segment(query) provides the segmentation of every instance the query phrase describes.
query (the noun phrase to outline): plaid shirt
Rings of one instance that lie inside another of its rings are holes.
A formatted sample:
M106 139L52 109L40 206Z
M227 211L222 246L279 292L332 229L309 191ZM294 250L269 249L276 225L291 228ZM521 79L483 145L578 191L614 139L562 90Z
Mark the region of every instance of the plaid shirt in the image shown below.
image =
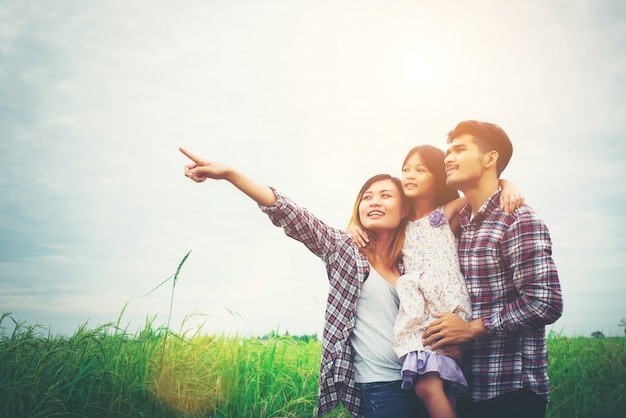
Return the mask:
M362 285L368 276L369 270L368 260L358 249L346 232L330 227L318 219L309 212L274 190L277 200L273 207L260 206L261 210L267 214L274 225L282 227L288 236L303 243L308 249L324 261L330 283L324 322L322 354L320 369L318 406L317 410L318 416L327 413L342 401L345 408L354 416L362 416L360 392L355 380L353 354L353 349L349 339L356 322L356 308Z
M552 258L552 246L548 228L529 206L525 205L517 209L512 215L508 215L498 207L500 192L498 191L487 200L472 219L469 204L460 212L461 235L458 249L461 269L465 277L472 303L473 319L481 318L488 333L486 337L476 338L464 364L472 401L483 401L522 388L529 389L549 401L548 357L545 336L545 325L555 322L562 314L563 305L558 273Z

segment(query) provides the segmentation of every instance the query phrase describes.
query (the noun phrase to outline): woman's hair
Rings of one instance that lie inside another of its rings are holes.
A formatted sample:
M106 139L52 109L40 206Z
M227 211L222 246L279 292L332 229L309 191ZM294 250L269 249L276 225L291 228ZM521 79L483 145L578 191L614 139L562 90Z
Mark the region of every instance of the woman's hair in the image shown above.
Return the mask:
M386 259L387 265L392 266L398 264L402 259L402 248L404 243L406 227L408 223L412 209L409 201L403 194L401 180L388 174L378 174L367 180L358 193L354 206L352 215L348 227L354 226L358 226L362 229L367 231L369 237L369 241L366 246L360 248L360 251L368 258L373 255L376 245L376 235L374 231L368 230L362 224L359 214L359 206L365 192L369 189L371 185L379 181L390 180L396 187L401 199L402 208L406 213L398 226L395 230L387 252L387 257Z
M444 159L446 155L445 152L438 148L430 145L420 145L411 149L406 156L402 165L404 166L411 157L416 153L420 155L423 164L434 175L434 181L435 195L434 199L437 206L441 206L449 202L458 198L459 194L457 190L449 188L446 183L446 176Z

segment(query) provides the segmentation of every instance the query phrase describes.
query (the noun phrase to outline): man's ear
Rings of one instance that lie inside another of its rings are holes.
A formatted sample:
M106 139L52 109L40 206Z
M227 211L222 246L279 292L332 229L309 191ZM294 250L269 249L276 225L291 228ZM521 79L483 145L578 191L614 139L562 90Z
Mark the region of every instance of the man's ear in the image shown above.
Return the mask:
M488 152L484 155L484 162L485 168L491 168L496 166L499 155L497 151L493 150Z

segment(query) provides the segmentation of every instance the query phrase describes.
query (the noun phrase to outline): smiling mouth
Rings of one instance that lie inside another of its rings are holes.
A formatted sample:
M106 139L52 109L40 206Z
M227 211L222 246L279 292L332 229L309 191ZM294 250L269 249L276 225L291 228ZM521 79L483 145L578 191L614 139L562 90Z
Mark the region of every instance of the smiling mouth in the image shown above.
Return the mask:
M384 213L380 211L376 210L373 211L369 212L368 212L367 216L369 217L378 216L384 216Z

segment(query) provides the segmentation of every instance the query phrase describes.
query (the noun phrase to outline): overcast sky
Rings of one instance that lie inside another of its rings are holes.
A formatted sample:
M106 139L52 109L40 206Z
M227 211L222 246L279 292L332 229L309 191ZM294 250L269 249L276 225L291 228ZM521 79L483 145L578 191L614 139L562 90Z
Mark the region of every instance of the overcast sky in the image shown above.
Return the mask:
M503 176L514 181L550 229L565 300L565 314L552 328L567 335L621 334L620 319L626 317L626 224L623 219L626 191L624 132L626 128L626 4L622 1L441 1L301 0L160 1L0 0L0 309L29 324L41 324L55 333L71 334L82 324L96 325L116 321L126 305L120 324L134 331L152 317L156 327L167 323L172 288L170 283L143 297L174 272L185 254L191 250L176 285L171 328L178 331L203 326L202 331L261 335L274 330L296 334L321 333L327 286L323 263L269 222L254 203L224 182L194 183L183 176L184 156L176 150L180 145L199 155L235 166L263 183L272 185L334 226L346 227L358 189L369 176L385 171L398 175L408 149L423 142L445 148L445 134L463 119L478 119L498 123L509 133L516 151Z

